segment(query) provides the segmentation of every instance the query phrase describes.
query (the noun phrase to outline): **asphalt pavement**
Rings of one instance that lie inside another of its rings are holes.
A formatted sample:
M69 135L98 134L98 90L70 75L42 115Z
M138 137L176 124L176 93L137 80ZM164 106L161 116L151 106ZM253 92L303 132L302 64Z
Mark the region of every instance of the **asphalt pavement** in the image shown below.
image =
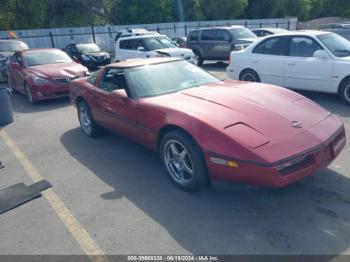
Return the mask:
M106 254L285 254L326 254L331 255L350 254L350 149L349 142L343 152L329 167L301 181L282 189L272 189L233 183L222 183L207 191L191 194L180 191L169 181L157 155L145 148L116 135L109 133L100 138L92 139L83 135L80 129L75 108L71 106L68 98L31 105L20 95L14 95L12 99L15 121L3 129L15 145L8 147L9 141L0 137L0 160L5 166L0 172L0 189L22 181L27 184L33 183L30 173L33 168L53 185L54 192L67 209L65 213L75 218L79 226L72 228L67 219L47 197L38 198L0 216L0 254L86 254L85 246L94 243ZM350 136L350 107L346 106L334 95L304 92L302 93L342 118L346 127L346 134ZM226 78L225 64L215 63L203 67L222 79ZM81 232L87 232L90 238L85 237ZM14 148L20 150L25 158L20 155Z

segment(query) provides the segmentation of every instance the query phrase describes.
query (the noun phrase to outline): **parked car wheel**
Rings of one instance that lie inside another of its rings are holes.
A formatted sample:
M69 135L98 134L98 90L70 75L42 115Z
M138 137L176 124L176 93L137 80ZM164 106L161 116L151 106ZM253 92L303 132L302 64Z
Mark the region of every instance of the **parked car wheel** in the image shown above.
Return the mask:
M12 94L16 94L17 92L17 91L14 87L13 82L11 76L8 76L7 80L8 82L9 89L10 89Z
M86 102L82 101L78 103L78 116L81 127L83 131L87 136L92 137L96 137L100 135L101 129L94 120L90 110L89 107Z
M176 186L185 191L193 191L201 189L210 183L209 182L208 173L202 153L200 149L190 136L183 132L179 131L171 131L163 136L161 141L160 150L163 163L171 180Z
M350 77L342 82L340 86L339 93L343 101L348 105L350 105Z
M195 56L196 62L197 60L197 65L200 66L202 66L204 62L203 58L202 57L202 56L198 50L194 50L193 52Z
M24 85L25 94L27 98L28 101L32 104L34 104L36 102L32 95L32 92L30 87L26 82Z
M249 69L246 69L242 71L239 77L239 80L243 81L254 82L260 82L260 79L257 73L253 70Z

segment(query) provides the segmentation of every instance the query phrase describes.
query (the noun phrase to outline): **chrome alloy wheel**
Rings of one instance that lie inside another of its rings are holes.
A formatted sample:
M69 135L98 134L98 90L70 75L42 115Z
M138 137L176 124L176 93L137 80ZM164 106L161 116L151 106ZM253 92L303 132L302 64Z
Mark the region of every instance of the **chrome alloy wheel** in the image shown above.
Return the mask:
M194 177L194 167L193 162L190 155L187 150L183 144L176 140L170 140L165 144L163 155L165 164L168 171L173 179L178 183L182 185L186 185L190 183Z
M85 106L81 105L79 108L79 119L81 126L86 134L89 135L91 135L92 129L92 122L90 118L89 112L87 110Z

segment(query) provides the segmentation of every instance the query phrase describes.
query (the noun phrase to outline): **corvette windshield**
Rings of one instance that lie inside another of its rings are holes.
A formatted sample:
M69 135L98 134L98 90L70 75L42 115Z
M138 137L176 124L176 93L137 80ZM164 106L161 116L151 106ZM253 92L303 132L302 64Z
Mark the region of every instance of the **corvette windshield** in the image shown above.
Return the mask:
M182 90L201 86L202 85L218 82L221 81L203 70L185 61L180 61L168 62L164 63L139 67L126 70L127 76L133 90L134 96L141 98L157 96L177 92Z
M65 53L59 50L41 50L39 51L33 51L24 53L24 61L26 66L31 66L47 64L65 63L69 63L72 62L71 58Z
M320 41L336 56L339 57L345 57L350 56L350 42L337 34L331 33L327 34L324 34L317 36Z

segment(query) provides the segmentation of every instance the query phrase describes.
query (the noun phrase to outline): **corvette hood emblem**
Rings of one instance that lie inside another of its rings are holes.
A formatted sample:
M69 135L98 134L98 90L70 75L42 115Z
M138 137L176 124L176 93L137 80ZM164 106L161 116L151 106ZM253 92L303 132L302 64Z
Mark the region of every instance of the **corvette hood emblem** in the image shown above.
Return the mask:
M302 128L302 124L300 122L296 121L292 121L292 122L291 126L295 128Z

